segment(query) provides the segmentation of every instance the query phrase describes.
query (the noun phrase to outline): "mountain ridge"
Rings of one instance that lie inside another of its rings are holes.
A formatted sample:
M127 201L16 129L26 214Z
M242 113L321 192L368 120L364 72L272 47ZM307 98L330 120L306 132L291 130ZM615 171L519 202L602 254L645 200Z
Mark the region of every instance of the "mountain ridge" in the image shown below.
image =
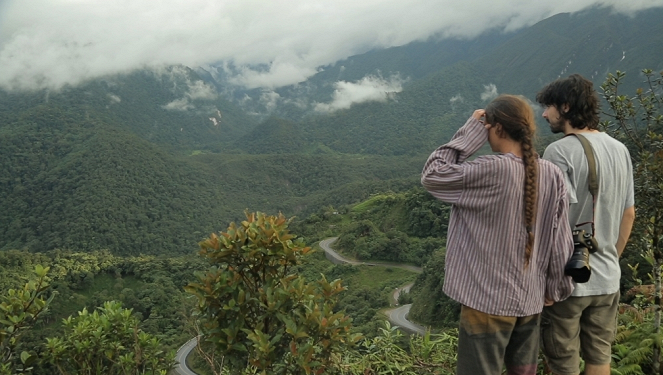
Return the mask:
M655 51L663 51L663 7L627 18L599 8L578 14L554 16L520 32L438 45L457 46L457 55L437 49L410 56L406 53L437 43L431 41L348 59L366 64L365 75L374 74L379 59L389 60L393 70L415 72L399 91L383 97L383 101L368 101L326 114L312 111L312 103L328 94L336 81L324 78L326 74L337 79L331 67L317 78L325 90L311 90L308 110L293 104L298 97L280 96L292 108L291 116L270 115L260 122L262 114L248 113L200 72L186 67L171 67L155 72L142 71L92 81L57 92L11 93L0 91L0 193L5 198L0 205L0 249L51 250L57 248L108 249L118 254L183 254L195 250L198 239L228 222L242 219L244 209L304 216L322 206L350 204L384 190L403 191L417 185L421 167L429 153L448 139L470 114L500 92L520 93L531 99L543 83L575 71L591 76L596 70L595 85L603 79L602 74L615 68L631 71L642 68L663 69ZM638 84L635 73L623 89L630 90ZM299 94L307 92L304 85L291 88ZM361 77L362 69L358 69L346 78Z

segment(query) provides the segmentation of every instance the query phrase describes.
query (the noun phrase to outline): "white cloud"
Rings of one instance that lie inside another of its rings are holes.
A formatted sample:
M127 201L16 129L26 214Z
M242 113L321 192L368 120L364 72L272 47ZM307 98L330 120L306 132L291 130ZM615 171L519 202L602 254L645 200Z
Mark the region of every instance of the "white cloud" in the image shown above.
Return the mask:
M189 85L187 95L190 99L195 100L212 100L217 99L218 95L215 89L211 86L207 84L200 80L194 82L188 81Z
M218 94L215 88L206 83L201 80L191 80L187 70L182 67L175 67L167 69L157 69L156 74L161 77L167 77L169 82L173 83L173 92L183 96L161 107L168 110L183 111L187 111L196 107L193 101L209 101L218 98ZM209 107L203 111L208 112L216 110L214 107Z
M335 83L335 88L332 103L316 103L314 107L316 111L323 112L331 112L336 110L349 108L352 104L370 101L379 101L383 102L389 99L394 93L401 92L403 80L397 75L393 76L388 80L378 76L369 75L356 82L339 81Z
M248 87L274 88L302 81L316 72L320 67L371 49L396 46L431 37L473 37L488 29L497 28L512 30L532 24L557 13L578 11L593 5L610 6L624 13L661 5L661 0L559 0L551 3L526 0L410 0L223 0L161 0L157 2L134 0L0 0L0 88L9 89L58 88L106 75L128 72L136 69L180 64L191 67L228 62L239 68L233 81ZM265 67L260 69L248 68L257 65Z
M111 102L111 104L119 103L121 102L121 98L118 96L114 94L108 94L108 96Z
M463 102L464 100L460 93L454 96L450 99L450 102L452 105L456 103L457 102Z
M241 73L237 76L230 80L232 83L250 88L256 88L261 87L271 89L305 81L309 77L315 74L318 70L312 67L307 67L303 61L292 61L284 62L274 61L269 66L269 70L254 70L246 66L240 69Z
M455 111L456 109L456 104L464 102L464 98L460 95L462 94L458 94L449 99L451 107Z
M259 102L264 105L268 112L274 110L276 107L278 103L281 98L279 94L273 91L266 91L261 94Z
M181 98L173 101L167 104L162 106L162 108L163 108L170 111L187 111L191 109L195 108L195 106L189 102L190 101L186 98Z
M481 93L480 97L482 101L488 101L493 99L497 97L498 93L496 85L492 83L488 85L484 85L484 91L485 92Z

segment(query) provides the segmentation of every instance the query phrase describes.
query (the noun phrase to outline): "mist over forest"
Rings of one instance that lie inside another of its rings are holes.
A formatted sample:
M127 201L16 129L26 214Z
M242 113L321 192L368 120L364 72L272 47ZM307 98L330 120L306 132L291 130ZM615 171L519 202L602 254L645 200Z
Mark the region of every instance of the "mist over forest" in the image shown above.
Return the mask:
M447 141L474 111L502 93L525 95L540 116L534 97L540 88L551 81L577 72L593 81L598 92L609 74L627 72L619 90L630 95L643 85L643 69L663 71L663 6L627 10L625 5L581 7L564 12L535 8L516 16L496 4L495 21L474 29L444 13L445 26L430 26L424 11L413 5L403 15L420 15L424 35L408 20L386 40L365 36L349 27L322 34L329 50L312 43L309 33L320 28L305 17L310 8L298 8L293 17L304 19L299 37L261 40L256 31L242 27L245 40L181 37L170 47L161 33L154 36L161 48L148 47L139 36L152 30L151 22L143 31L129 27L144 19L139 14L129 18L126 35L100 41L87 23L69 31L76 42L64 47L59 38L68 36L58 28L50 40L43 26L27 29L28 20L47 18L48 5L33 13L11 1L0 8L0 64L0 245L0 284L4 291L22 286L38 264L49 268L50 286L39 292L54 296L48 309L17 347L43 359L44 340L62 332L61 320L86 308L120 314L119 306L104 303L118 300L136 319L135 326L159 339L161 349L177 349L193 335L190 316L195 304L182 288L198 280L194 272L207 269L209 261L198 256L202 241L257 212L294 218L288 228L317 252L292 270L312 281L324 274L328 281L343 279L349 287L336 306L352 318L356 331L373 340L384 326L383 310L394 306L393 289L414 282L410 296L403 295L400 304L412 304L411 318L440 334L456 324L457 306L441 292L443 257L449 208L420 189L420 171L430 152ZM338 237L337 251L354 259L422 267L422 273L331 264L316 244L328 237ZM300 42L302 58L263 60L280 48L289 53ZM541 120L538 137L539 154L556 137ZM124 44L146 52L114 56L106 53L107 48ZM33 30L35 52L24 48L21 30ZM185 13L201 24L191 26L200 36L213 29L202 20ZM623 264L626 277L641 275L649 269L631 270ZM55 368L53 363L31 370L44 375ZM110 4L107 17L115 20L121 13ZM631 279L623 281L624 292L636 286ZM62 28L70 15L49 25ZM49 40L58 48L38 50ZM356 36L358 47L342 46ZM68 55L73 64L57 68ZM205 368L204 359L197 359L194 368ZM9 358L7 363L20 363L20 355ZM83 15L90 10L68 5ZM192 46L207 51L197 57ZM155 64L145 61L143 55L152 56ZM5 22L9 14L21 17ZM627 262L639 263L636 254Z

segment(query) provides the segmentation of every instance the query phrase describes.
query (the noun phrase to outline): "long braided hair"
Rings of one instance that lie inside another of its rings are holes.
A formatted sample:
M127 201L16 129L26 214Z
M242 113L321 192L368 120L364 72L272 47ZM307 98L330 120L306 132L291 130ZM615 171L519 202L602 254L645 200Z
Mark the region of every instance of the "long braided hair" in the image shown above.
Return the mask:
M485 107L485 122L493 126L500 124L503 132L513 140L520 143L522 152L522 158L525 170L523 202L524 210L524 223L527 233L527 239L525 253L525 266L529 265L533 250L534 242L534 229L536 216L538 181L538 155L533 145L536 127L533 109L524 98L512 95L500 95Z

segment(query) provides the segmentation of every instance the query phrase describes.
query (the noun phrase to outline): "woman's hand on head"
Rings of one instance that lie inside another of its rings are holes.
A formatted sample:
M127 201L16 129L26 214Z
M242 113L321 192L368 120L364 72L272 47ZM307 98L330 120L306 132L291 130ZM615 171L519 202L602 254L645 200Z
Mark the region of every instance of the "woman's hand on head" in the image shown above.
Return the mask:
M472 117L482 122L483 124L482 118L484 118L485 114L485 110L483 109L478 109L473 112Z

